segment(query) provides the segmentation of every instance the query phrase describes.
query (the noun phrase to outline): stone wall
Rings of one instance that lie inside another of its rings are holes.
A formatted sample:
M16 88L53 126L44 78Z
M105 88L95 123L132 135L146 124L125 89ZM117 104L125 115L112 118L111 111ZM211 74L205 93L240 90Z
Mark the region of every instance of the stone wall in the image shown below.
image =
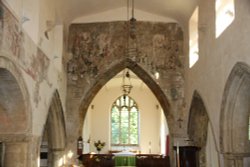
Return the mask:
M26 167L37 166L38 162L41 137L54 90L63 87L62 82L59 78L58 71L53 71L54 68L50 56L45 54L43 50L37 46L27 33L23 29L22 22L0 1L0 62L1 76L4 79L0 81L1 92L0 108L1 117L5 123L1 124L0 141L6 144L5 166L24 166ZM53 73L57 77L51 78L49 74ZM12 94L5 92L13 90Z
M150 87L152 91L158 89L160 93L158 94L154 92L156 96L162 105L169 105L164 111L168 119L169 128L173 131L178 127L174 122L179 118L182 109L184 95L183 91L184 83L183 73L184 68L183 64L184 60L183 53L183 33L179 25L175 23L162 23L140 22L136 22L136 39L128 38L127 22L107 22L103 23L71 24L69 32L69 44L68 51L71 56L68 66L67 113L67 118L71 121L67 122L67 127L70 132L68 136L73 148L73 142L81 133L84 118L87 108L94 96L105 83L124 68L129 68L137 75ZM157 80L154 75L157 71L161 76ZM174 131L177 133L178 129Z
M48 80L48 69L50 65L50 61L47 55L45 55L43 51L39 48L33 42L22 30L22 26L16 18L12 14L7 8L6 9L3 4L0 6L1 16L2 19L0 21L1 24L0 29L0 45L2 56L8 56L8 58L16 62L22 71L32 79L35 84L35 89L33 93L33 99L34 103L38 104L39 98L39 91L41 82L46 81L49 86L52 84Z
M175 23L161 23L139 22L136 23L136 35L137 37L135 41L128 41L127 22L111 22L109 23L100 23L78 24L74 24L70 26L69 39L69 51L72 56L72 58L68 64L68 69L72 74L74 70L78 72L80 77L88 81L90 81L100 73L109 67L110 65L115 64L126 57L127 45L133 45L132 48L136 49L136 53L131 59L142 66L150 75L154 75L155 72L159 72L165 76L169 76L173 73L176 75L182 76L184 67L183 66L183 36L181 28ZM70 79L74 80L74 75L70 75Z
M191 106L190 111L188 123L188 131L189 139L191 140L192 144L200 148L199 153L199 166L202 167L206 167L206 147L207 141L208 127L208 123L209 119L207 113L206 108L198 92L195 91L193 97Z

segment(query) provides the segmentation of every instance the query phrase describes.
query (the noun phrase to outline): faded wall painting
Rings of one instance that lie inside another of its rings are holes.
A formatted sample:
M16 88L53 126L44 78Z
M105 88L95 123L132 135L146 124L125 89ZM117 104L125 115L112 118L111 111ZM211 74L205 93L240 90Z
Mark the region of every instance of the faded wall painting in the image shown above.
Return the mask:
M182 107L184 96L184 68L183 64L184 60L183 55L183 33L180 27L177 23L164 23L142 22L140 21L136 22L136 38L130 38L127 22L118 21L116 22L90 23L80 24L72 24L69 29L68 54L70 58L67 64L68 79L67 86L67 107L68 117L67 127L71 128L68 137L73 140L81 131L81 124L84 117L84 111L78 108L89 101L84 98L92 95L97 92L92 90L93 86L105 84L103 81L109 80L108 76L103 74L111 69L120 65L120 62L125 62L133 63L148 74L150 79L150 83L154 82L159 86L163 93L164 98L168 99L172 104L171 111L166 111L171 115L178 115L172 113L178 113ZM157 79L154 75L159 72L160 77ZM133 65L130 66L132 71L137 69L132 69ZM70 122L71 120L74 124Z
M49 83L47 76L48 70L50 63L49 59L40 48L39 49L29 36L23 32L22 27L22 23L20 23L4 5L0 1L0 46L1 52L8 53L0 56L10 56L9 58L19 63L18 65L36 82L34 94L34 102L38 104L39 98L38 96L40 87L40 83L45 80L50 87L52 83Z
M24 100L23 95L17 81L11 73L5 69L1 68L0 69L0 80L1 78L0 87L0 123L0 134L11 133L23 132L28 129L27 128L28 122L28 117L26 113L25 103Z
M78 24L74 24L70 26L69 41L69 51L72 57L68 64L69 79L77 80L78 78L95 77L99 72L118 61L127 57L127 53L131 48L130 44L136 51L135 57L129 57L138 63L153 75L154 72L173 71L181 74L183 70L183 36L181 28L176 23L161 23L137 22L136 38L135 41L128 40L127 22L111 22L109 23L100 23Z

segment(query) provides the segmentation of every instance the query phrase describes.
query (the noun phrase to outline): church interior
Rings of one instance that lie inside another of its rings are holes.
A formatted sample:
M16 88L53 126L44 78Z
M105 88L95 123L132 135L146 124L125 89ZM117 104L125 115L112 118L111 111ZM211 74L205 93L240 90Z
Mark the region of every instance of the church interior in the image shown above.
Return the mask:
M0 0L0 167L110 167L115 166L164 167L250 167L250 46L250 0L153 0L102 0Z

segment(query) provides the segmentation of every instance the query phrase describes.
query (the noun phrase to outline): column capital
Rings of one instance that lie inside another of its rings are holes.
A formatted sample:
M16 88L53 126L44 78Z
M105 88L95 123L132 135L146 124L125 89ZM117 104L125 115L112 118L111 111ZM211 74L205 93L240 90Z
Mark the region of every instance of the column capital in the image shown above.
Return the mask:
M225 157L223 158L230 159L236 159L241 160L245 157L250 157L250 153L223 153L221 154Z

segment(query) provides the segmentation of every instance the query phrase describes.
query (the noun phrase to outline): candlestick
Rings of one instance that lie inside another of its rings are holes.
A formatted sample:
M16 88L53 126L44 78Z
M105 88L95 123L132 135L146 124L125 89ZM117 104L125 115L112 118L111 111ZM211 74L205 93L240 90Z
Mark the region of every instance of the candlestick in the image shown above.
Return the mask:
M177 141L177 154L179 154L179 145Z
M149 154L151 154L151 140L149 143Z
M166 138L166 155L169 156L169 154L170 142L169 135L167 135Z
M180 167L180 162L179 149L179 143L177 141L177 167Z

